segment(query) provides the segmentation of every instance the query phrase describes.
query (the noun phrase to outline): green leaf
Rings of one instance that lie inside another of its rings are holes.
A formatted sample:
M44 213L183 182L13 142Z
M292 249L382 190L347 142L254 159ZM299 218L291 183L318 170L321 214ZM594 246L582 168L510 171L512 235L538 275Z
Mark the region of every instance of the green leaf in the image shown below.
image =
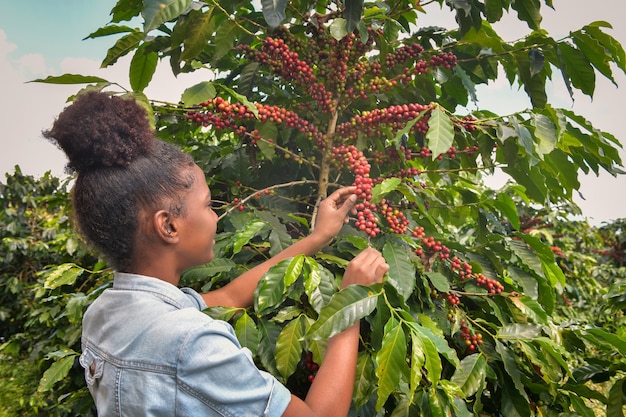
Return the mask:
M328 338L344 330L358 320L368 315L375 309L378 298L381 293L381 284L376 284L369 287L358 285L353 285L349 286L335 294L327 305L323 307L317 320L311 327L307 333L307 338L311 339L322 338Z
M389 267L386 280L392 285L405 300L411 295L415 287L415 276L416 272L415 265L411 262L407 247L397 241L388 241L383 245L382 254Z
M489 22L492 23L499 21L503 17L503 13L504 7L501 0L485 0L485 14Z
M40 393L48 391L52 389L55 383L59 382L67 376L74 363L75 359L78 355L74 352L54 362L44 373L39 382L39 385L37 391Z
M91 39L95 39L95 38L107 36L120 33L125 33L132 32L136 30L128 26L118 25L113 25L109 24L109 25L103 27L93 32L82 40Z
M432 343L434 347L432 351L438 353L428 360L440 361L439 355L443 356L451 364L455 367L459 367L461 365L455 350L450 346L439 328L425 327L428 323L425 316L421 314L420 319L421 325L413 322L409 323L411 330L423 335ZM428 366L430 370L441 368L441 364L437 365L436 362Z
M524 243L517 240L510 240L507 242L510 248L524 265L528 267L529 270L534 272L537 274L541 274L542 270L542 264L540 259L534 251Z
M545 70L533 76L532 74L531 67L533 62L528 53L527 53L521 51L514 54L515 59L518 67L518 74L526 92L530 98L534 108L544 108L547 103L547 97L545 85L546 83Z
M418 336L411 332L410 336L412 341L411 345L411 349L410 382L409 400L412 402L416 391L422 380L422 370L425 364L426 355L422 348L422 344Z
M190 20L186 29L184 40L184 48L179 59L182 61L189 61L199 56L207 45L214 31L213 11L215 10L215 7L210 7L208 11L195 11L189 14L188 18Z
M244 246L249 243L251 239L265 227L266 227L266 223L260 220L254 219L246 224L243 228L239 229L234 233L233 238L233 253L235 254L239 253Z
M322 267L313 259L309 257L305 257L304 262L307 272L305 275L305 280L304 284L307 295L312 294L319 286L322 280Z
M560 58L569 76L573 86L579 89L585 94L592 97L595 89L595 73L593 68L584 54L567 43L560 43L559 46Z
M513 355L513 351L497 340L496 341L496 350L500 356L502 360L505 370L512 380L514 384L516 391L528 402L529 400L525 390L525 387L521 379L521 373L518 367Z
M380 183L376 184L372 189L372 199L371 199L373 203L379 202L382 197L391 192L396 190L402 182L401 178L393 177L384 180Z
M417 122L423 118L427 111L428 110L423 110L417 117L411 120L401 129L397 131L395 136L392 142L398 147L403 137L408 135L410 131L414 126Z
M260 340L257 354L264 369L265 369L274 375L280 375L276 367L276 360L275 356L276 350L276 343L279 335L282 329L278 324L268 320L260 319L258 325Z
M449 381L458 385L461 389L466 398L472 396L481 389L486 377L487 360L483 354L473 354L465 357L461 362L461 366L456 369Z
M624 383L625 379L618 379L610 389L609 394L606 412L607 417L624 417L623 407L625 402L624 387Z
M213 277L221 273L230 271L236 268L238 266L232 260L225 258L215 258L210 262L201 266L195 267L185 271L185 277L189 276L192 280L204 280L210 277Z
M611 59L622 71L626 72L626 54L621 44L613 37L601 31L600 26L608 26L601 23L604 22L595 22L591 24L584 26L583 30L601 44L605 51L610 55Z
M284 382L294 373L301 358L303 348L303 344L301 340L304 333L304 322L301 315L298 318L288 323L283 329L278 337L276 344L276 365L278 370Z
M497 338L504 340L514 340L521 339L526 340L535 338L539 336L541 331L541 327L537 325L529 324L525 324L520 323L516 324L506 325L500 328L497 333Z
M424 354L425 361L424 366L427 372L427 376L432 385L436 386L441 378L442 366L441 359L439 355L441 344L434 343L439 339L430 330L426 329L414 322L409 322L408 324L411 334L412 341L419 344L419 348ZM444 353L446 350L451 351L452 349L445 343L446 348L440 352L448 357L452 357L450 353ZM450 362L454 364L458 363L458 359Z
M523 148L529 157L534 157L534 145L531 133L523 124L518 123L517 119L511 117L511 123L515 129L517 141Z
M59 265L59 266L55 268L48 274L44 283L44 288L49 289L55 289L63 285L73 285L78 277L84 272L84 269L79 267L74 264L70 263Z
M240 30L236 24L230 20L226 20L221 23L217 29L214 42L215 42L215 49L213 57L213 62L216 62L232 50L237 36Z
M540 73L544 68L545 62L545 58L542 52L536 48L532 48L529 52L530 64L529 69L531 78Z
M607 342L615 348L621 355L626 356L626 341L622 338L615 334L611 333L599 328L590 328L585 331L590 334Z
M311 273L305 279L305 291L314 310L319 314L324 306L328 304L337 290L334 275L326 269L318 266L320 268L311 268Z
M146 45L144 42L135 52L131 61L130 68L130 84L132 89L137 92L143 91L149 84L155 72L158 62L158 53L153 51L151 52L146 51Z
M566 371L569 376L572 377L570 366L566 361L568 354L564 347L559 345L554 341L545 337L541 337L534 340L542 349L542 356L546 357L550 356L559 364L562 369ZM554 382L559 382L555 380Z
M303 267L305 260L305 255L297 255L291 259L291 261L286 269L284 279L284 283L285 287L289 287L299 278L302 273Z
M259 315L263 314L266 310L270 309L278 305L285 297L285 290L284 279L286 271L291 262L291 259L286 259L281 261L268 270L260 280L255 290L254 305L255 310Z
M548 164L555 169L560 183L566 190L578 190L580 187L580 183L578 177L579 166L570 160L567 153L562 151L559 149L555 149L548 155L547 155L545 159Z
M555 260L554 255L549 246L536 237L526 234L518 234L525 242L529 244L539 257L542 263L542 268L545 275L554 287L557 283L564 287L566 279L564 273L556 263Z
M345 4L344 11L344 17L346 21L346 29L348 33L352 33L356 28L361 20L363 14L363 10L364 0L347 0L343 3Z
M217 320L228 321L234 318L240 313L242 312L242 308L231 307L217 306L213 306L207 308L203 310L204 313L213 318Z
M521 351L531 363L536 372L541 378L541 379L547 383L552 383L560 381L562 377L561 369L558 363L548 354L535 346L531 342L519 341L519 347Z
M361 407L369 401L373 391L373 386L372 381L374 381L375 373L375 367L370 353L361 351L358 355L353 398L355 408L359 409Z
M511 417L531 417L529 400L525 392L520 392L519 388L515 389L505 380L500 383L502 387L501 404L500 412L502 416Z
M144 20L144 32L147 33L158 27L162 24L175 19L185 12L189 7L193 0L143 0L144 6L142 13Z
M596 414L594 410L585 404L585 401L577 395L570 395L569 397L571 401L572 406L579 416L584 417L596 417ZM608 417L608 413L607 416Z
M426 272L425 274L428 278L430 282L437 291L444 293L450 292L450 282L446 276L439 272Z
M540 10L541 5L539 0L513 0L511 4L512 8L517 11L519 19L526 22L531 29L535 30L539 30L542 19L541 15Z
M478 100L476 92L476 85L472 79L462 67L458 65L454 67L454 72L461 81L469 97L473 102L477 102Z
M254 320L245 312L244 312L235 323L234 329L238 340L242 346L247 348L251 351L253 356L255 356L259 345L260 336Z
M432 152L432 158L433 160L450 149L454 139L454 126L446 112L441 107L437 106L432 111L428 124L429 128L426 137L427 146Z
M332 37L338 41L344 38L348 34L346 20L342 18L335 18L331 24L329 29Z
M183 93L181 99L183 103L187 106L192 106L207 101L216 97L217 93L213 82L202 82L195 85L186 89Z
M108 50L105 58L101 64L101 69L116 63L118 59L126 55L132 50L137 48L140 43L144 38L144 33L140 31L135 31L121 38Z
M378 398L376 404L376 409L380 410L391 393L396 390L404 371L407 347L405 334L401 324L392 317L385 325L385 329L381 347L376 354L375 360L376 364L375 372L378 379Z
M88 297L81 293L75 293L70 296L66 306L66 316L69 322L73 324L80 324L83 317L83 313L92 301Z
M535 300L527 296L522 296L520 297L509 297L509 301L515 305L522 313L538 324L549 325L548 317L542 306Z
M261 0L263 15L267 24L272 28L276 28L282 23L286 16L285 11L287 3L287 0Z
M554 150L556 146L558 138L557 139L556 127L550 119L544 115L540 114L533 114L533 124L535 128L535 136L537 139L537 152L541 155L548 154Z
M598 41L588 34L582 31L577 31L572 33L572 39L577 47L597 70L607 78L612 81L617 88L617 84L613 76L609 60L611 59L610 53Z
M31 82L45 83L54 84L77 84L100 83L106 83L110 84L110 82L102 78L94 76L87 76L75 74L64 74L60 76L49 76L44 79L38 79L30 81Z
M518 230L521 224L515 202L511 196L505 193L498 193L497 199L494 202L494 204L499 211L508 219L514 229Z

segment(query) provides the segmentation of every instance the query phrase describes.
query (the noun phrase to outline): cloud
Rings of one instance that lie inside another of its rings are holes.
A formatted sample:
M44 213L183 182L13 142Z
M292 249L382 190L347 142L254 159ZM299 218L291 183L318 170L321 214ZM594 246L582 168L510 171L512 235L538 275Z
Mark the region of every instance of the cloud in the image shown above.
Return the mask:
M41 137L41 130L51 124L53 118L54 106L50 104L59 100L64 92L56 92L27 82L30 76L41 72L46 67L43 57L35 55L26 55L12 58L18 50L15 44L9 42L4 32L0 29L0 71L2 75L0 79L0 88L3 92L3 98L0 102L0 124L3 128L3 133L0 137L0 145L3 150L0 154L0 172L14 172L14 165L19 165L23 172L38 177L48 170L52 170L57 174L63 174L64 159L59 150L54 146Z
M16 61L17 67L19 72L26 75L30 80L30 78L39 77L45 76L49 71L49 70L45 63L45 59L42 55L36 54L29 54L22 56Z
M106 68L100 68L100 62L85 58L67 57L61 61L58 68L50 67L44 56L37 54L20 54L17 45L9 41L4 31L0 30L0 87L4 97L0 105L0 122L4 130L0 138L0 146L6 151L0 152L0 173L13 173L15 165L19 165L23 173L39 177L48 171L57 176L64 176L65 156L57 147L42 137L41 131L51 127L55 118L67 104L67 98L79 91L84 85L62 85L28 82L38 78L44 78L50 75L58 76L67 73L98 76L118 85L110 87L114 92L129 89L128 72L130 56L123 57L117 64ZM183 90L201 81L210 79L210 71L199 71L195 73L182 75L175 79L166 63L161 63L150 86L146 92L150 98L177 103Z

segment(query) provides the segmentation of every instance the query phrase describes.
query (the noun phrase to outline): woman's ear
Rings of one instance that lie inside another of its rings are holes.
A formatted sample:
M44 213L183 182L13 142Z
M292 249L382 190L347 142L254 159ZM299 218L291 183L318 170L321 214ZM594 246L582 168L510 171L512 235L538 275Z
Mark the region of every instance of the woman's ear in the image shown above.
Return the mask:
M171 215L169 211L165 210L158 210L153 216L153 222L157 236L165 242L168 243L174 243L178 242L179 237L177 233L176 224L174 220L175 218Z

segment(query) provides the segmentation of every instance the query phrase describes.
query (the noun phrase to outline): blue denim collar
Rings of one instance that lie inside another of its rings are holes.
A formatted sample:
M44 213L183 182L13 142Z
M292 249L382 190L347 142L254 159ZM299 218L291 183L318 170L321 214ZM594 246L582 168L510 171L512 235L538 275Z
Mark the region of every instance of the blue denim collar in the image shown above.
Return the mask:
M112 290L133 291L137 291L151 293L179 309L186 308L194 308L200 310L207 308L206 304L202 298L195 290L188 288L179 288L172 284L157 278L153 277L136 274L120 272L115 272L113 286Z

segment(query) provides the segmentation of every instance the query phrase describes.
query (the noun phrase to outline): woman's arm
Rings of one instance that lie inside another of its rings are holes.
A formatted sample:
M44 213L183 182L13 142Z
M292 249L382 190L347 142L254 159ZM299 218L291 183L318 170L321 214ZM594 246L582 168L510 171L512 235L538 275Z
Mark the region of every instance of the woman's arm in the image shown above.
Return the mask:
M336 191L320 203L315 227L311 234L295 243L275 256L247 271L222 288L201 295L208 306L248 307L252 304L254 291L261 277L273 266L282 260L302 254L309 256L313 255L329 243L334 238L348 218L348 214L353 209L356 199L355 191L357 187L345 187Z
M347 417L352 398L354 386L359 343L359 321L342 332L332 337L329 341L326 354L304 401L292 395L292 400L282 417ZM367 249L354 258L347 268L342 284L344 288L351 284L369 285L380 281L389 268L379 252L373 249Z

